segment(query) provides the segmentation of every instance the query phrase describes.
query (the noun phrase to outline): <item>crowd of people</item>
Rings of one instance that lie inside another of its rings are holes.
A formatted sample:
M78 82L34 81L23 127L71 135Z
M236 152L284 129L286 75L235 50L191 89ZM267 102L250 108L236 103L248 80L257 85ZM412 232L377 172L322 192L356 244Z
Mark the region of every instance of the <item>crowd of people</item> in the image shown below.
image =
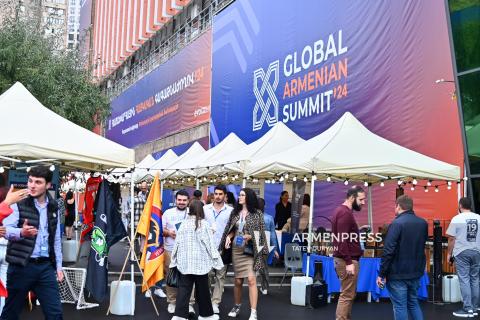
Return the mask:
M234 318L239 316L242 308L242 288L246 278L248 286L249 320L257 320L258 290L267 295L269 283L267 258L271 255L279 259L281 254L275 231L293 232L292 205L287 191L282 192L273 217L265 212L265 200L258 197L253 189L241 188L237 200L229 200L229 193L224 185L217 185L204 203L200 190L196 191L191 199L187 190L178 190L175 195L175 206L165 211L161 217L164 240L164 273L175 267L179 273L178 285L172 288L160 281L152 293L167 299L167 311L177 320L186 319L195 312L194 303L198 305L199 319L219 319L228 265L232 264L234 273L234 303L227 316ZM28 292L32 289L36 294L47 319L62 319L62 310L57 282L63 279L60 223L63 206L68 215L73 197L68 195L55 201L47 191L51 186L52 172L46 167L39 166L29 170L27 189L15 190L11 187L0 204L0 236L9 240L6 259L9 263L7 286L0 282L0 296L7 297L0 319L18 319ZM426 264L425 247L428 236L428 223L415 214L412 197L402 195L396 199L394 218L383 241L383 252L376 285L388 288L395 319L424 319L417 294ZM332 217L332 234L349 234L332 239L334 267L341 284L335 319L351 319L353 302L355 298L363 248L358 236L361 232L354 215L366 205L366 193L360 186L348 188L345 200L336 209ZM459 200L459 214L453 218L446 232L448 238L448 260L455 264L464 306L452 314L457 317L472 317L479 314L480 237L478 233L480 217L471 211L471 202L467 197ZM148 195L148 185L143 183L135 190L134 205L135 217L133 222L136 229ZM310 195L304 194L296 229L302 232L308 228L310 209ZM144 244L139 242L136 251ZM151 292L147 291L146 296L150 298Z

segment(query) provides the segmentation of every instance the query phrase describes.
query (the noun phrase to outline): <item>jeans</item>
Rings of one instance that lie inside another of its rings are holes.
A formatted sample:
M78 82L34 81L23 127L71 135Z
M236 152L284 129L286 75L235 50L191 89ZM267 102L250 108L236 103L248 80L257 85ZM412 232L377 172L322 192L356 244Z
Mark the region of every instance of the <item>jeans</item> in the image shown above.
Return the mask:
M393 305L394 316L395 320L404 320L409 318L413 320L423 320L423 314L418 301L418 291L420 284L420 279L400 280L387 280L386 286L389 292L391 301Z
M479 283L480 261L480 252L475 250L468 249L463 251L455 257L455 265L457 273L459 279L460 289L463 301L464 310L477 310L479 299Z
M62 312L62 307L60 297L58 284L56 278L56 271L50 262L40 262L38 263L30 262L24 267L10 264L7 273L7 284L8 296L3 310L1 316L1 320L18 320L24 306L28 291L34 291L41 305L46 320L59 320L63 319Z

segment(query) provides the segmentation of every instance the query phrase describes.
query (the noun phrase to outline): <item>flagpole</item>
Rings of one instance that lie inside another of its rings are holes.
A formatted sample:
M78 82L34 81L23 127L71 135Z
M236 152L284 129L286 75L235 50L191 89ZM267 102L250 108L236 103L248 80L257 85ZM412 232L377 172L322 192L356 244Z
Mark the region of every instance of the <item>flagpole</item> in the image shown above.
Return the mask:
M130 232L131 236L130 247L130 257L131 279L132 285L131 304L131 315L134 315L135 299L135 293L136 285L134 279L134 266L133 262L135 253L134 252L134 243L135 239L134 230L134 179L133 179L136 168L134 167L131 177L130 182L130 190L131 194L130 203L131 203L130 208L130 214L131 228Z

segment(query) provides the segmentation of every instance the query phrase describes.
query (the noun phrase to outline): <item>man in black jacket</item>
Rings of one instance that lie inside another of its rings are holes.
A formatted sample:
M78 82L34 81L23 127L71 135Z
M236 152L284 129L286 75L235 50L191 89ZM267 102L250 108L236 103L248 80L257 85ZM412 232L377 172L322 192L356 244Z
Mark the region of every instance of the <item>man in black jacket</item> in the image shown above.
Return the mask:
M397 198L396 203L396 217L390 225L386 236L379 275L377 279L377 286L382 287L386 283L393 306L394 314L395 319L415 319L413 320L423 319L423 315L418 300L418 289L420 285L420 278L424 275L426 263L425 252L425 243L428 237L428 225L425 220L415 215L413 208L413 200L409 197L404 195Z

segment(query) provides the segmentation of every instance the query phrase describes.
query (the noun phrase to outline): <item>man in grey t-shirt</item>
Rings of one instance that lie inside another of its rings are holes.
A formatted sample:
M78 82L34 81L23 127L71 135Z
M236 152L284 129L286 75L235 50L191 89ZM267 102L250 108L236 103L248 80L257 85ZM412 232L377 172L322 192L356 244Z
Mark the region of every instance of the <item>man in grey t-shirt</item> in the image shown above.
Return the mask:
M463 308L452 313L457 317L472 317L478 315L479 299L479 283L480 261L480 236L479 232L480 222L480 215L471 212L471 201L467 198L461 198L459 201L459 209L460 213L453 218L446 232L449 237L447 260L454 256L455 265L459 280L461 292L463 300Z

